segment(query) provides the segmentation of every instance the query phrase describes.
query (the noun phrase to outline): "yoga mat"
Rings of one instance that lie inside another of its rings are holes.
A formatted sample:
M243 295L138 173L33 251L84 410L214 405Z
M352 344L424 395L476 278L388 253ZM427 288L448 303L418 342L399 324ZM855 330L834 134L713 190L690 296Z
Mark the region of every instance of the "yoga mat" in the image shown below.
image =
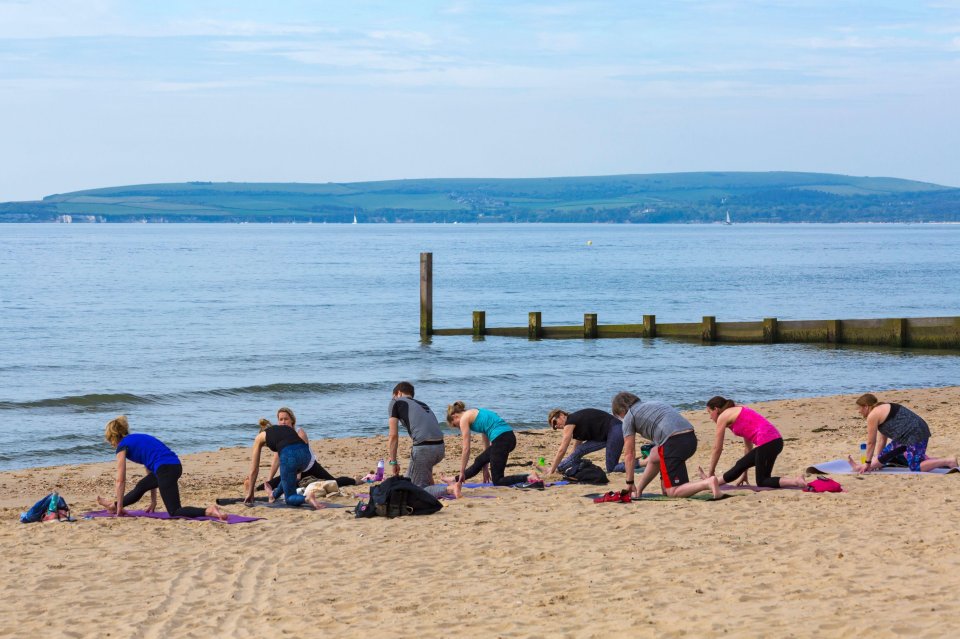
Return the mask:
M857 474L851 467L846 459L839 459L818 464L807 468L806 472L810 474ZM915 472L905 467L887 466L866 474L884 474L888 475L897 474L906 474L917 475L921 474L930 475L944 475L956 473L960 473L960 468L956 467L948 469L946 468L940 468L925 472Z
M654 493L643 493L640 500L634 499L629 503L636 503L642 501L665 501L688 500L708 501L709 502L718 501L737 496L730 494L723 494L720 498L716 499L708 492L704 493L698 493L690 497L672 497L665 495ZM584 495L584 497L592 499L599 497L606 493L592 493ZM622 502L606 502L615 504Z
M211 521L228 524L247 523L264 519L259 517L248 517L232 514L228 514L228 519L223 521L214 517L208 517L206 516L193 518L179 517L171 517L167 512L158 512L148 513L144 511L136 510L126 510L127 516L137 518L147 518L165 520L184 520ZM84 513L82 517L86 519L97 518L114 518L113 514L105 510Z
M265 508L289 508L315 510L307 501L301 506L289 506L282 500L277 500L270 504L265 497L255 499L253 504L245 504L242 498L232 497L230 498L220 498L216 499L217 505L233 505L240 504L248 508L260 507ZM349 505L320 501L321 509L347 508Z
M492 483L464 483L462 487L469 488L502 488L505 486L496 486ZM562 480L560 481L545 483L545 487L568 485L570 482ZM508 487L512 488L521 486L519 484L508 486Z

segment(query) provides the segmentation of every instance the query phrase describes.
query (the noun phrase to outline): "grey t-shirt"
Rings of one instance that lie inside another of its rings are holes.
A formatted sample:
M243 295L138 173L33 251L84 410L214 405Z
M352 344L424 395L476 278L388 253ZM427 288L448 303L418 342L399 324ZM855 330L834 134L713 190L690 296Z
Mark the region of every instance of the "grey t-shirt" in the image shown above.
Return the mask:
M672 435L676 433L693 429L693 425L687 420L674 408L670 405L662 402L636 402L627 411L622 422L623 437L639 434L659 447Z
M428 405L412 398L406 397L401 397L397 399L391 399L388 409L389 416L399 419L410 435L415 445L427 442L443 443L443 434L436 417Z

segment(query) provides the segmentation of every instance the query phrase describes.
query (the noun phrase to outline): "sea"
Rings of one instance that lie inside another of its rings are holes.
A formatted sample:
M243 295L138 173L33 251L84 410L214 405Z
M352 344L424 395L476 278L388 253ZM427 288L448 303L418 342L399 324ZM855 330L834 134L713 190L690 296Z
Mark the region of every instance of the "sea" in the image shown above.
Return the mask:
M659 322L697 322L706 314L723 321L951 316L960 315L960 225L843 225L313 224L1 224L0 229L0 470L110 460L113 452L103 438L104 423L119 414L128 415L132 430L157 435L180 454L251 444L260 417L274 418L278 406L290 406L312 439L386 434L390 391L401 379L414 383L417 396L441 415L454 400L492 409L517 428L544 428L550 408L609 407L612 396L623 389L685 409L701 407L717 393L741 402L960 384L960 352L806 344L736 345L653 339L547 340L419 336L419 262L421 251L433 252L435 327L470 327L472 310L485 310L488 326L526 326L528 311L541 311L544 325L581 324L585 313L597 313L599 323L640 323L643 314L655 314Z

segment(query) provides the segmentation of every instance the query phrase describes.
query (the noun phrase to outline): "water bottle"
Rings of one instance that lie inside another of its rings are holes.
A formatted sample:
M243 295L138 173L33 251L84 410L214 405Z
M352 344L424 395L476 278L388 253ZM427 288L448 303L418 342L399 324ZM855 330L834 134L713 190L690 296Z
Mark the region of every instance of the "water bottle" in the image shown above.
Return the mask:
M380 459L378 462L374 481L382 481L384 477L385 466L384 459Z
M46 515L47 514L48 516L52 515L55 517L57 516L59 501L59 496L57 492L53 492L50 496L50 500L48 506Z
M859 447L860 449L860 464L866 464L867 462L866 456L867 444L866 442L862 442Z

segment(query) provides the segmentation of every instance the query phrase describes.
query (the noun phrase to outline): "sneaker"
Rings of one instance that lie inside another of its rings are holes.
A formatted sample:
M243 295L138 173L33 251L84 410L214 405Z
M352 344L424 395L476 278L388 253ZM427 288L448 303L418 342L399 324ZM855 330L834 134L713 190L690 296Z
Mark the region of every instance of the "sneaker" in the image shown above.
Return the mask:
M618 502L622 501L619 493L612 491L608 491L608 492L600 496L593 499L594 503Z
M619 501L622 503L632 503L631 492L629 489L622 489L619 494Z
M526 482L522 483L517 487L524 489L531 489L544 490L545 486L544 482L542 481Z

